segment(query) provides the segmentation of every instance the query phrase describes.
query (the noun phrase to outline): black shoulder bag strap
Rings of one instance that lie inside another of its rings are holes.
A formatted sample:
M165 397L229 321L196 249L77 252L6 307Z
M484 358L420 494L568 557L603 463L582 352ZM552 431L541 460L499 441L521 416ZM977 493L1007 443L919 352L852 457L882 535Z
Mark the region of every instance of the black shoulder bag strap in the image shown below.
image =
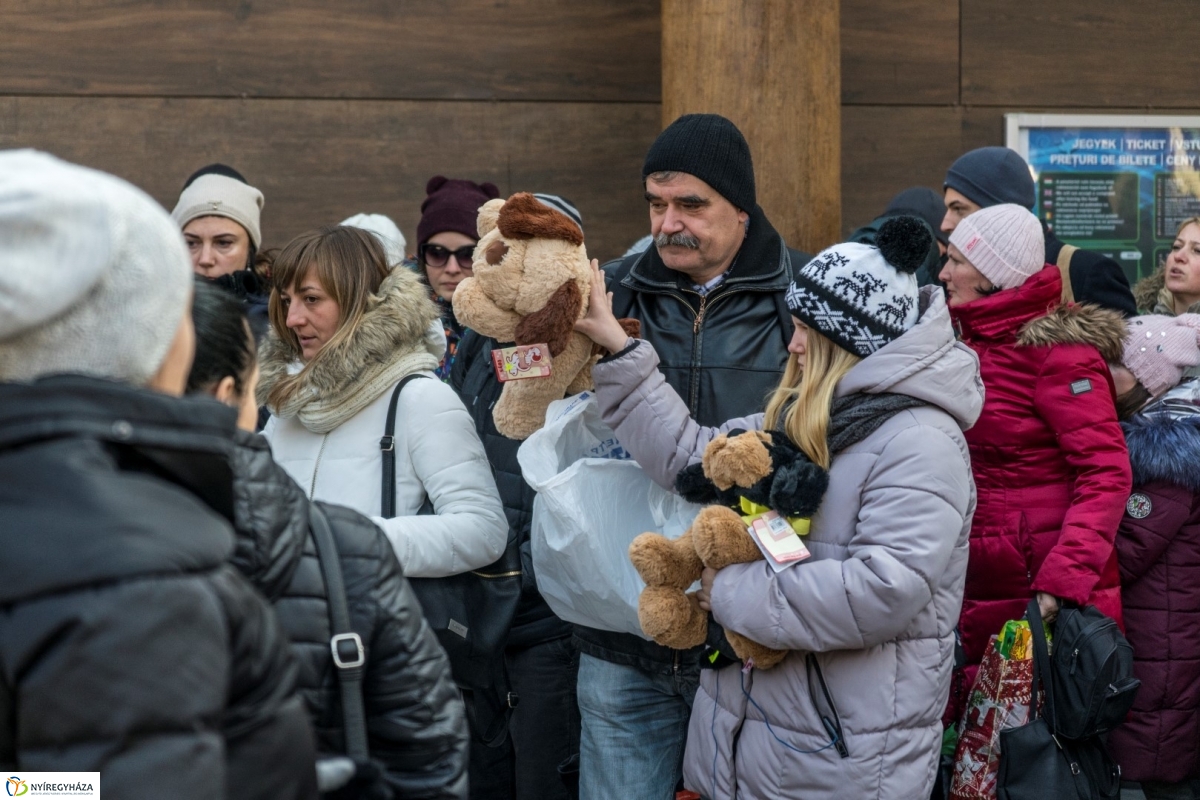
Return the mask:
M417 372L403 378L397 385L392 394L387 412L384 435L379 442L382 456L381 516L386 519L394 518L396 514L395 503L395 428L398 400L403 389L412 379L428 377Z
M310 524L326 588L331 630L330 646L339 681L343 713L346 754L357 763L368 762L369 752L362 683L365 652L361 637L351 629L343 576L336 544L326 514L316 503L310 503Z
M1029 602L1025 615L1030 627L1033 653L1033 675L1032 679L1030 721L1043 715L1052 734L1055 730L1053 681L1050 673L1052 668L1039 604L1036 595ZM1043 713L1038 714L1038 691L1040 687L1044 694Z

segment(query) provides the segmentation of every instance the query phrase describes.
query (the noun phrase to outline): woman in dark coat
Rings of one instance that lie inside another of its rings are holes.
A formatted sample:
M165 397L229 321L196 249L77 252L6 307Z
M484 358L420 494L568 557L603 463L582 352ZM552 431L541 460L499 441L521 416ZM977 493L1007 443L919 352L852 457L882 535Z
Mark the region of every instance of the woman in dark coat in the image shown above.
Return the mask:
M315 800L317 795L311 727L295 688L297 672L275 614L228 561L234 546L229 451L235 426L232 412L215 404L181 397L193 354L190 269L178 229L152 199L121 180L31 151L0 152L0 531L0 768L5 776L30 772L101 772L104 798Z
M1176 317L1150 316L1131 319L1122 365L1113 371L1128 418L1123 423L1135 482L1117 536L1127 636L1134 649L1135 675L1143 682L1129 720L1110 735L1109 749L1127 779L1139 781L1149 800L1193 797L1188 781L1200 776L1200 380L1184 378L1187 371L1200 364L1200 314L1182 314ZM1138 411L1132 405L1149 397L1156 398Z
M196 358L187 384L190 392L209 394L238 409L240 430L233 450L235 547L233 562L273 604L299 664L298 688L308 708L322 754L345 753L344 728L338 679L331 655L327 593L309 524L309 503L303 491L272 458L266 439L253 433L257 416L254 392L258 373L252 338L244 310L236 299L209 283L198 281L193 309L197 339ZM449 663L428 624L388 540L369 519L345 507L323 504L339 552L352 628L361 636L366 652L363 688L371 759L387 788L379 797L430 798L465 798L467 730L462 703L450 675ZM358 780L369 782L376 769L367 768Z

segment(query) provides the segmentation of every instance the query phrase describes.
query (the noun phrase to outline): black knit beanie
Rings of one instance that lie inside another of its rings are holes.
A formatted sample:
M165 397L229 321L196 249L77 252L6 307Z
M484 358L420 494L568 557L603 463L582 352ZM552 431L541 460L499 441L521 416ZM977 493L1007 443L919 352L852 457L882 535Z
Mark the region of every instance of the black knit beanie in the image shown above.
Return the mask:
M750 213L756 207L756 192L753 166L748 145L740 130L729 120L717 114L688 114L678 118L659 135L647 154L643 169L643 182L652 172L677 171L692 175L704 181L739 209Z
M948 244L948 235L939 228L946 212L942 197L932 189L921 186L908 188L896 195L887 206L884 215L893 216L905 214L918 217L928 224L935 238L944 244Z
M943 188L953 189L983 208L1008 203L1019 205L1032 210L1035 202L1035 187L1027 163L1017 152L1007 147L992 146L973 150L965 154L954 162L947 173Z

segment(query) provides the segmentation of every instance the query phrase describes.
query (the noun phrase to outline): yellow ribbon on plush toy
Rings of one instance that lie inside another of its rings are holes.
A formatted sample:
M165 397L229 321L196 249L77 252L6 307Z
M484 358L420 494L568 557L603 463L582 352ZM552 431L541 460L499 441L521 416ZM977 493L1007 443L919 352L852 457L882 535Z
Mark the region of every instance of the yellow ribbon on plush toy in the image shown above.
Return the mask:
M740 497L739 502L742 513L742 519L748 527L757 519L773 510L769 508L752 502L744 497ZM785 517L787 522L798 536L806 536L810 530L810 519L799 517Z

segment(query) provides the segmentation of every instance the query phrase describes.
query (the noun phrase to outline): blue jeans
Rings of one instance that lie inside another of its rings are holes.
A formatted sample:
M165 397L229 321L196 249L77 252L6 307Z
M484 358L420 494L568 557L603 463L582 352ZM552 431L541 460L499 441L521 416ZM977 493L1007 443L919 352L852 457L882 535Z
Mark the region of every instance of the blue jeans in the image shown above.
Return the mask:
M652 674L635 667L619 665L581 654L578 678L578 701L582 724L580 755L580 800L618 800L622 798L637 798L641 800L673 800L677 783L681 779L682 760L692 702L697 688L694 677Z

